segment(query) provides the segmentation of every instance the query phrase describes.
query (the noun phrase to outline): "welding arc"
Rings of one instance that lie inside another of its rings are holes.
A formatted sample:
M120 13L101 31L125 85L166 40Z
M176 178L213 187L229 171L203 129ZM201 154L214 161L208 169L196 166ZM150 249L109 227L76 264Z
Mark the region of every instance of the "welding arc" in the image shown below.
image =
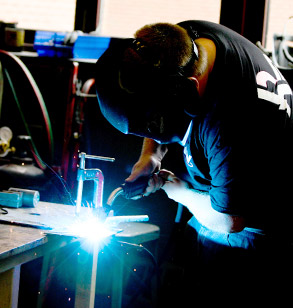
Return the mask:
M51 157L52 160L54 156L54 145L52 129L50 120L48 112L44 100L40 91L33 77L28 69L22 61L17 57L11 53L0 49L0 53L12 59L21 68L28 80L35 94L40 106L43 116L45 123L47 134L49 146Z

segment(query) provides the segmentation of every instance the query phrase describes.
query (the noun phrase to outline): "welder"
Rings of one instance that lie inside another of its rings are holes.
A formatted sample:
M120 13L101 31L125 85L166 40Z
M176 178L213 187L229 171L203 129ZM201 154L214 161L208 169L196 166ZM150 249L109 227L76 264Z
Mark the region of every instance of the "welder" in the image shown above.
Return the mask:
M101 111L107 120L122 133L138 135L144 138L141 154L126 181L132 182L141 176L152 175L144 195L148 195L162 188L170 198L184 205L193 216L189 222L190 249L186 256L185 284L179 302L187 298L188 307L213 301L236 305L240 303L271 302L275 297L280 301L288 298L290 287L289 283L293 265L290 259L292 236L291 226L293 205L291 196L293 124L292 105L293 101L291 88L269 58L251 42L228 28L211 22L194 20L182 22L178 24L160 23L144 26L135 33L134 38L124 39L111 46L98 61L96 67L96 77L97 95ZM183 156L174 158L174 170L180 159L184 159L186 170L178 175L160 168L170 143L179 143L182 147Z

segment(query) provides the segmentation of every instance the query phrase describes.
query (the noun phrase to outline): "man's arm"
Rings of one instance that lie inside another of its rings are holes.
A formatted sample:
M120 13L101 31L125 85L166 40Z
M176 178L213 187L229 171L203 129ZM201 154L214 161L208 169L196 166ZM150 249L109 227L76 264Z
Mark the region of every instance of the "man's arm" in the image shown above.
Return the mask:
M167 152L167 146L163 144L159 144L152 139L144 138L142 149L139 159L135 164L130 175L126 180L127 181L132 182L141 176L151 175L154 172L160 170L161 162L163 158Z
M188 183L181 180L169 171L165 170L161 170L160 175L166 182L162 188L167 194L169 198L174 200L186 206L188 209L195 217L200 223L209 229L219 232L231 233L235 232L239 232L243 230L245 226L245 221L243 217L230 215L222 213L216 211L212 208L211 203L210 196L207 194L200 193L193 189L190 189Z

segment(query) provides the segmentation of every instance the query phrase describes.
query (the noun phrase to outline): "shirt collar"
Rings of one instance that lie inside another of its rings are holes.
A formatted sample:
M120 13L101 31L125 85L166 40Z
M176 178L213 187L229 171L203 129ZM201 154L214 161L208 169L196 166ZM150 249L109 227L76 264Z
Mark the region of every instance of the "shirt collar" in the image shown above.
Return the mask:
M184 137L181 142L179 142L180 145L184 147L186 144L188 138L191 131L192 126L193 122L192 119L191 121L186 132Z

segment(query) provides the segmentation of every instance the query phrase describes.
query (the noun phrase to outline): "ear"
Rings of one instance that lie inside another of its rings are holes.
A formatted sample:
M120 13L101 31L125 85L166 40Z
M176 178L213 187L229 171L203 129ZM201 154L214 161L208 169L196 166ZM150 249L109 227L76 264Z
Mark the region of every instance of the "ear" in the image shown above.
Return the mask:
M188 79L192 81L196 86L196 87L199 92L199 82L197 78L195 77L188 77Z
M186 83L185 82L184 101L184 109L187 114L194 117L195 116L201 111L201 98L199 92L199 81L194 77L189 77L185 79Z

